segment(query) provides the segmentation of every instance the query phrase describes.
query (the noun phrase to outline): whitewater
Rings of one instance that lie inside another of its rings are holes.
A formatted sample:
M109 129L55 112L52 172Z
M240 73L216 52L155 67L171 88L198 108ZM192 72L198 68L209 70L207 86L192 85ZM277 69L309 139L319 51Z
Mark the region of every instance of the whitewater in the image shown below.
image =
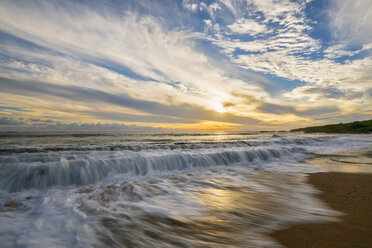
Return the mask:
M267 235L274 231L295 223L335 221L342 214L332 210L316 198L318 191L306 182L306 174L325 171L306 162L316 156L372 147L372 135L337 135L292 133L288 132L160 133L111 132L97 133L90 132L70 133L65 132L43 133L0 133L0 235L1 247L227 247L282 247Z

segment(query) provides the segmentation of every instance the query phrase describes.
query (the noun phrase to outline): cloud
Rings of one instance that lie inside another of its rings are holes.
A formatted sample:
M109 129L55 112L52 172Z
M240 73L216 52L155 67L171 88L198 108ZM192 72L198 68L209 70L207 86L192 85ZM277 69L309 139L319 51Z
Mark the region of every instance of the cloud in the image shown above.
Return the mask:
M287 92L275 101L295 101L297 105L300 99L312 101L315 107L320 102L332 101L336 102L350 100L348 106L360 104L365 104L367 95L363 93L372 81L372 61L370 56L364 56L349 60L335 61L341 57L352 57L370 49L371 45L367 43L362 45L359 49L351 48L345 41L323 48L321 41L313 38L310 33L312 20L308 19L304 13L308 3L304 1L295 2L287 1L276 2L272 1L255 1L251 0L248 6L234 6L238 10L247 8L250 16L256 18L258 24L262 24L270 30L270 34L252 39L238 38L230 39L224 36L218 36L212 39L213 43L222 48L222 52L229 56L232 62L245 69L277 76L289 80L296 80L304 82L305 86L296 88L293 92ZM342 12L339 6L347 6L347 1L339 1L339 5L333 4L329 12L339 17L338 25L350 25L345 22L341 22ZM362 6L368 9L364 3L359 5L352 11L353 15L358 15L357 9ZM361 15L368 19L368 14L363 10ZM289 108L296 114L301 114L294 108ZM271 108L260 108L270 113ZM245 19L236 19L238 23Z
M154 128L147 126L125 125L126 124L108 123L104 124L100 123L66 123L54 122L39 120L35 121L35 120L30 119L26 122L17 120L10 117L2 117L0 120L0 131L43 131L47 130L52 131L148 131L161 130L161 128Z
M346 56L349 57L356 55L364 51L369 50L372 48L372 43L368 43L370 44L364 44L362 48L360 49L355 50L351 50L347 49L347 45L345 44L339 44L331 46L324 50L325 57L331 59L335 59L337 58Z
M145 0L116 2L109 4L94 1L88 5L83 2L30 0L25 2L15 0L0 2L0 78L1 116L23 118L29 122L33 119L45 124L47 119L71 123L81 120L88 123L110 121L157 125L175 123L193 124L211 122L243 125L247 128L265 124L280 125L329 116L343 116L359 109L366 114L371 108L369 91L372 80L371 40L368 23L370 15L366 3L358 0L355 6L351 6L351 1L334 1L326 5L328 16L335 19L329 23L330 40L324 30L316 30L316 16L307 8L316 8L316 4L305 1L247 0L243 1L221 0L204 2L191 0L158 2ZM222 106L227 111L223 114L216 112L215 106Z
M359 79L370 73L372 66L372 60L369 58L360 59L346 62L347 63L338 63L328 59L311 60L303 58L299 56L289 55L282 52L268 52L263 54L255 54L239 55L234 61L247 69L249 68L254 70L272 74L285 78L293 80L299 80L311 83L318 83L335 82L333 83L346 82L342 86L354 87L363 81L358 82ZM347 84L352 80L353 84Z
M27 112L30 111L23 108L16 107L6 106L1 106L0 104L0 111L3 110L19 111L20 112Z
M73 11L67 11L66 6L71 8L70 3L63 6L53 3L42 3L43 9L48 10L46 14L32 5L29 6L27 15L23 15L23 10L11 3L7 2L5 8L17 13L19 18L15 18L7 12L3 12L2 26L7 32L31 41L64 54L65 59L56 58L44 52L43 59L49 61L46 69L44 64L31 67L32 77L38 76L35 69L41 70L41 74L47 72L48 77L53 77L53 83L57 81L71 84L73 79L75 84L83 83L90 84L94 87L111 88L115 92L125 90L137 95L142 94L142 98L150 98L157 101L163 101L168 98L162 91L181 101L201 101L219 99L228 88L244 89L249 82L226 77L223 68L211 66L212 61L202 53L195 49L193 39L198 38L198 34L181 30L166 30L161 26L161 21L152 16L142 15L127 12L121 15L113 15L109 17L78 4L73 8L80 10L78 15ZM119 78L113 71L104 70L98 67L91 64L106 64L108 69L117 67L113 70L122 74L123 80L115 80L116 87L107 87L102 81L111 82L114 77ZM149 79L136 82L125 77L129 77L122 68L128 68L134 73L142 78ZM24 70L28 70L30 64L17 61L16 64L9 65L18 70L21 64ZM266 94L256 85L251 85L250 90ZM28 53L32 62L40 55ZM181 86L185 92L169 89ZM82 62L73 62L77 56L83 58ZM111 74L109 79L103 78L107 73ZM84 65L84 61L89 61L90 65ZM66 11L57 11L58 7ZM11 55L18 52L11 50ZM104 79L98 82L97 77ZM49 62L55 62L50 67ZM67 82L65 78L71 75ZM23 55L18 57L24 59ZM92 72L94 76L89 77ZM66 64L70 66L66 69ZM61 78L56 78L56 74ZM229 80L229 85L225 84ZM78 69L74 70L75 65Z
M372 88L370 88L366 90L366 94L371 98L372 98Z
M363 97L364 93L362 92L356 92L350 89L346 89L342 90L332 87L321 88L311 87L313 88L308 88L304 90L305 93L316 94L320 97L323 98L323 97L328 98L344 99L348 100L359 99Z
M197 11L200 8L197 3L189 3L192 1L184 0L182 2L182 4L184 8L189 10L193 12Z
M9 125L14 126L23 125L24 123L23 121L19 121L12 119L14 118L5 117L1 117L0 120L0 125Z
M331 6L332 7L328 10L329 22L329 27L331 31L335 38L340 40L345 43L357 44L361 44L370 43L372 39L372 13L371 8L372 4L372 0L333 0Z
M28 80L24 81L0 77L0 86L6 93L29 96L42 97L56 97L61 98L65 101L70 101L94 103L105 103L140 110L149 114L146 116L137 114L137 122L141 119L150 123L153 120L166 120L167 122L171 122L172 118L179 118L179 121L192 120L197 121L204 120L224 122L233 122L246 124L253 123L257 123L257 121L251 118L245 117L241 117L230 114L221 115L213 111L208 110L196 105L188 104L174 105L172 106L150 101L135 99L123 93L121 94L112 94L102 91L81 87L54 85L42 82Z
M339 108L335 106L326 106L307 108L302 108L304 109L294 107L289 105L283 105L268 103L264 103L259 106L259 108L263 111L278 114L282 114L286 113L287 114L292 113L296 114L300 116L317 116L325 114L333 113L337 113L339 110Z
M254 36L261 33L266 33L267 31L266 26L258 23L256 21L249 19L239 19L234 23L227 26L233 34L248 34Z

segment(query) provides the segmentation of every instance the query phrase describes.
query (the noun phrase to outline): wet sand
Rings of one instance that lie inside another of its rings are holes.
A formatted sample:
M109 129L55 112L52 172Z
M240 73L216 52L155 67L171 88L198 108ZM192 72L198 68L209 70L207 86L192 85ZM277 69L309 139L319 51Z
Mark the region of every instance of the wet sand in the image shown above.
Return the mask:
M339 172L331 172L327 173L318 173L309 175L309 182L323 192L318 196L332 208L346 214L340 217L340 222L308 224L293 226L287 229L275 232L271 236L277 240L282 244L290 248L370 248L372 247L372 174L343 173Z

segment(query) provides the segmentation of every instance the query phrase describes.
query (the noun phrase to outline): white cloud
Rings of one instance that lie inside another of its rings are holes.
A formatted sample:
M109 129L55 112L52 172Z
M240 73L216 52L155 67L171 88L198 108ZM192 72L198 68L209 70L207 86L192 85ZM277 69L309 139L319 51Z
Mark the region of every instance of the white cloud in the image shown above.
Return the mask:
M129 125L114 123L67 123L69 124L47 120L35 119L31 118L26 120L22 119L16 119L5 117L0 117L0 131L46 131L44 130L52 131L109 131L143 131L162 130L158 128L154 128L147 126L143 126Z
M331 7L328 12L329 16L329 20L330 29L336 39L339 39L342 43L361 44L370 43L372 40L372 13L371 9L372 4L372 0L333 0Z
M372 49L372 43L367 43L369 44L364 44L361 49L355 50L351 50L347 49L347 45L345 44L338 44L331 46L324 50L325 57L330 59L334 59L345 56L350 57L360 53L364 51Z
M338 45L329 46L324 52L326 58L333 59L345 56L352 56L361 52L361 50L353 51L347 51L345 44L336 44Z
M312 60L303 58L299 56L292 56L282 52L269 52L262 54L257 54L241 55L236 58L235 62L248 69L252 69L258 71L275 75L292 80L298 80L310 83L311 84L323 84L330 83L334 85L340 85L340 87L357 88L360 90L368 86L368 80L363 79L372 69L372 60L369 58L358 60L350 61L344 64L340 64L328 59Z
M223 4L225 6L235 15L237 14L237 10L234 5L233 2L233 0L219 0L221 4Z
M253 36L259 34L265 34L265 36L248 41L218 36L212 42L224 49L225 53L231 56L235 50L239 49L248 52L257 52L261 53L269 51L282 51L291 54L308 54L318 50L320 46L318 41L310 37L308 33L311 29L305 17L304 10L306 6L305 2L279 1L269 1L271 0L259 1L250 0L245 4L236 7L236 11L247 8L249 14L256 17L256 20L244 18L237 19L235 22L226 26L229 31L240 34L249 34Z
M372 76L372 60L369 56L337 63L334 59L346 56L350 57L372 48L371 43L365 44L359 49L349 49L346 43L336 44L324 49L320 40L313 39L308 32L312 29L310 25L312 21L307 19L304 13L307 2L279 1L261 1L249 0L247 8L252 17L261 17L256 24L264 24L266 29L271 29L269 33L262 37L256 36L253 40L234 39L218 36L210 40L221 49L223 53L230 57L231 61L245 69L270 74L291 80L298 80L306 83L306 85L284 94L276 99L280 103L293 101L299 103L301 99L313 104L348 101L347 107L351 109L359 104L365 104L369 96L363 92L371 88ZM258 29L247 30L250 23L244 24L245 19L238 19L226 28L235 29L236 33L245 33L244 27L247 26L246 33L253 35L265 32L262 25L262 30ZM333 13L338 19L331 25L338 25L348 21L348 25L357 25L342 17L344 9L339 9ZM358 7L353 8L353 15L357 15L357 9L363 5L366 9L372 9L357 1ZM244 5L240 6L230 5L235 7L237 15ZM365 18L370 15L363 10L361 15ZM339 6L347 6L346 1L340 1ZM365 25L361 20L361 26ZM360 27L366 30L368 27Z
M319 42L306 35L302 36L296 33L288 32L289 33L277 35L266 39L258 39L251 41L241 41L237 39L214 39L213 42L220 47L223 48L226 54L231 54L237 49L248 52L257 52L262 53L270 51L279 51L284 52L288 54L309 53L316 51L320 47Z
M183 7L193 12L196 12L198 9L198 4L194 3L190 3L192 2L188 0L183 0L182 3Z
M230 25L227 26L230 30L232 33L239 34L248 34L253 36L262 33L266 33L267 31L266 26L262 24L260 24L253 20L249 19L239 19L234 23Z
M0 66L0 72L2 76L20 79L31 78L58 85L69 85L99 90L110 93L118 93L123 92L138 99L154 101L164 104L179 105L190 103L196 104L203 108L213 109L215 102L222 101L229 101L234 98L228 94L232 91L264 97L268 95L256 82L243 81L235 78L229 77L223 68L216 67L207 56L195 49L194 38L201 34L178 30L168 30L164 28L159 20L153 17L126 13L119 16L114 14L110 15L103 14L78 4L71 6L67 2L64 6L40 1L37 9L34 4L20 8L16 2L3 2L0 11L0 28L13 35L33 42L38 45L49 48L52 52L41 49L33 51L26 48L11 46L3 43L2 52L8 55L11 59ZM145 80L129 78L111 69L102 68L99 64L103 64L114 67L118 70L129 70ZM98 105L88 106L92 103L82 103L81 109L95 109ZM126 113L130 113L131 109L120 109ZM62 54L55 55L55 51Z
M247 0L243 1L222 0L208 3L197 1L182 0L182 5L187 11L187 18L197 18L195 12L202 11L204 20L197 20L201 24L197 32L188 26L170 27L171 20L146 13L113 11L106 9L94 9L80 3L34 1L4 1L0 2L0 30L48 49L39 49L7 43L0 43L0 52L8 58L0 63L0 76L18 79L34 79L56 85L66 85L93 89L112 94L123 92L133 98L174 106L190 103L195 104L202 108L213 109L213 106L226 104L232 114L272 121L278 121L279 116L272 113L265 113L257 107L264 101L277 104L294 104L299 107L300 100L308 100L310 105L317 106L323 103L347 102L349 108L365 104L367 97L363 92L371 88L372 60L367 56L339 63L335 59L345 56L351 57L372 48L370 36L369 26L357 16L355 23L344 10L351 3L347 0L334 3L329 15L335 17L335 21L330 24L338 41L325 48L321 40L311 37L311 21L305 15L306 1ZM58 106L49 99L39 99L33 102L27 97L17 100L23 104L31 104L34 110L44 104L49 111L58 108L59 114L71 112L76 108L75 114L93 112L96 108L102 112L108 108L117 114L152 115L143 111L106 104L95 104L83 102L78 106L70 103L63 103ZM251 76L239 79L234 72L241 69L274 75L290 80L299 80L307 84L272 99L268 86ZM343 31L342 27L360 40L359 49L350 49L349 43L343 41L349 37ZM361 11L363 18L369 18L369 13L359 9L367 6L358 0L358 6L351 8L353 13ZM221 54L215 54L215 47L204 50L205 43L201 44L200 40L207 40L220 49ZM300 120L301 111L296 111L287 120ZM227 57L231 65L226 66L218 60ZM11 97L3 95L3 99L11 102Z

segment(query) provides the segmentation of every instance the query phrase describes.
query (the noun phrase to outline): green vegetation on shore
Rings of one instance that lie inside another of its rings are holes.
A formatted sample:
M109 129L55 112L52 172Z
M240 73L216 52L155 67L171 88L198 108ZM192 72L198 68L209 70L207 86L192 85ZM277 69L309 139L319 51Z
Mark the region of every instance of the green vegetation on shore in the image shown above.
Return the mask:
M335 124L320 126L315 126L303 128L300 128L291 130L292 132L299 131L303 131L306 133L313 133L317 132L330 133L371 133L372 131L372 118L371 120L361 121L357 121L349 123L343 123Z

